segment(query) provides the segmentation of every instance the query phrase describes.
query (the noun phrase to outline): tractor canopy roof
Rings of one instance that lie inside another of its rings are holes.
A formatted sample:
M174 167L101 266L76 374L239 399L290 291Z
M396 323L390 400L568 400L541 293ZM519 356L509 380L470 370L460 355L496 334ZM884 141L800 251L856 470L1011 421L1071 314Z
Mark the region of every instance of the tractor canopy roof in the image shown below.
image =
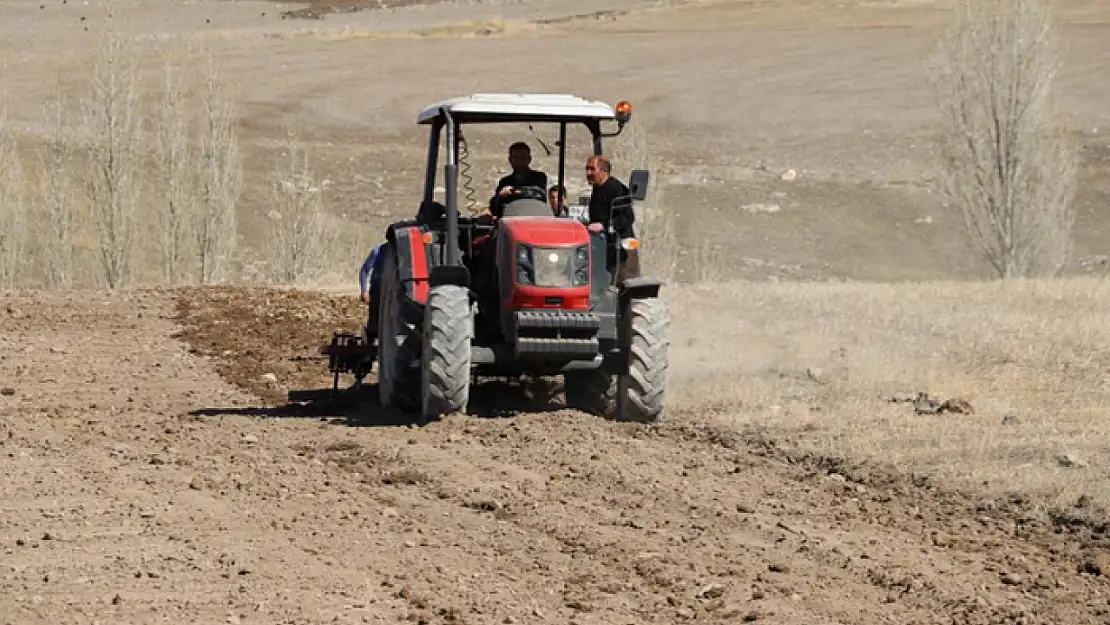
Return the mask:
M428 124L445 119L444 112L448 113L456 122L461 124L476 123L561 122L573 123L617 119L617 110L606 102L588 100L570 94L475 94L444 100L427 106L419 113L418 124ZM617 107L628 106L622 101Z

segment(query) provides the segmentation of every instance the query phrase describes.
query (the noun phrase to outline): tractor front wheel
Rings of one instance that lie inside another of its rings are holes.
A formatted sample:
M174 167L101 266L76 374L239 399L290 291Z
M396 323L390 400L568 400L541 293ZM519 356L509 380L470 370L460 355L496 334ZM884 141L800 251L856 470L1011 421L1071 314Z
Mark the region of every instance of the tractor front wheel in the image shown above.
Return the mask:
M421 382L422 414L425 419L437 419L445 414L465 411L469 401L469 390L471 374L471 349L473 330L469 293L465 287L450 285L438 285L431 289L428 296L423 323Z
M564 377L567 402L570 407L601 415L613 420L646 423L662 422L665 405L665 395L668 369L670 317L665 303L657 298L646 298L632 301L624 316L626 344L624 348L628 351L628 371L617 376L600 370L565 373Z

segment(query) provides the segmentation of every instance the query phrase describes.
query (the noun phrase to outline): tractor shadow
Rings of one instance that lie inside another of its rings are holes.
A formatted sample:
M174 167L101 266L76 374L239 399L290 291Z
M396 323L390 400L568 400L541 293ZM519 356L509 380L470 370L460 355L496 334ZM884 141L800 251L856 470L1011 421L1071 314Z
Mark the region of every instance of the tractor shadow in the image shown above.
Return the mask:
M365 384L360 388L350 388L334 390L330 388L293 390L288 392L288 402L275 406L261 406L202 408L190 411L189 415L195 417L231 416L243 416L267 419L313 419L334 424L355 427L404 427L418 424L413 417L394 410L384 409L378 403L377 384Z
M228 416L243 416L277 419L312 419L352 427L415 427L423 425L417 415L403 413L399 410L382 408L379 401L377 383L366 383L360 387L335 390L329 388L293 390L288 393L289 401L279 406L267 407L256 406L252 407L204 408L189 411L189 415L195 417ZM467 418L503 419L530 413L547 412L564 409L561 381L540 378L516 380L493 379L477 380L471 387Z
M508 418L523 414L547 412L565 409L561 379L541 378L525 378L516 379L491 378L481 379L471 386L470 399L467 412L469 417L486 418Z

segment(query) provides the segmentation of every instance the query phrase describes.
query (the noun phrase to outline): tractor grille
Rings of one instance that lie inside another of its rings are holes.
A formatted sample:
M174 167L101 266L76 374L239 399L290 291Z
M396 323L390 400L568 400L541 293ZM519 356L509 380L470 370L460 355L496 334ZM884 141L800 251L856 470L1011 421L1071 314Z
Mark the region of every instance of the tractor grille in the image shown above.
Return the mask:
M516 326L520 329L538 329L591 331L596 332L600 325L599 317L590 312L582 312L553 309L555 310L519 310L514 313L514 319Z
M517 338L516 349L516 357L526 357L568 359L591 359L599 353L599 343L596 338L586 339L561 339L527 338Z
M515 356L559 360L570 359L574 360L591 359L599 353L599 342L598 335L601 325L599 317L593 313L563 310L521 310L514 313L513 321L515 328Z

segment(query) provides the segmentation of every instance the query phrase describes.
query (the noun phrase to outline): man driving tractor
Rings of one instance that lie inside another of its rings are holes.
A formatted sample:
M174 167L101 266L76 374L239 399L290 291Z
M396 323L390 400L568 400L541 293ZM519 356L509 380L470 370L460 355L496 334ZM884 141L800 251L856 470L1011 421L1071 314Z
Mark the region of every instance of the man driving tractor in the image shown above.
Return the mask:
M496 218L500 218L503 214L505 204L510 201L524 187L535 187L546 191L548 178L545 173L531 168L532 157L529 145L524 142L515 142L509 148L508 161L513 171L499 180L489 207L490 213Z

